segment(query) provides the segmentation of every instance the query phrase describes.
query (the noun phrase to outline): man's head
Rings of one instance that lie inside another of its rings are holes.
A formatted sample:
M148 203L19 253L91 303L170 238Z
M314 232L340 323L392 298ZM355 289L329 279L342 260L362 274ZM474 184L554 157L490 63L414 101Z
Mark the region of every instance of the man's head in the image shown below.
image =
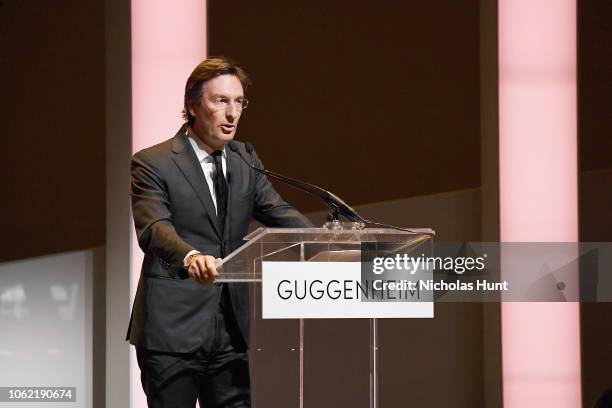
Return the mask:
M244 98L244 92L250 81L245 71L229 59L222 58L209 58L198 65L187 80L185 91L183 117L199 138L214 149L219 149L234 137L240 116L248 101Z

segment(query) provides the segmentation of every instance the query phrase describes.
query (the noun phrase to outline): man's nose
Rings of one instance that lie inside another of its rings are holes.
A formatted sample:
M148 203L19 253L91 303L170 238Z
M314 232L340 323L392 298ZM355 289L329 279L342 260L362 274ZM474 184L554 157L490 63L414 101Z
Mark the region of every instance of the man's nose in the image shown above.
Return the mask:
M228 120L237 118L238 114L238 108L232 103L230 103L226 108L226 117Z

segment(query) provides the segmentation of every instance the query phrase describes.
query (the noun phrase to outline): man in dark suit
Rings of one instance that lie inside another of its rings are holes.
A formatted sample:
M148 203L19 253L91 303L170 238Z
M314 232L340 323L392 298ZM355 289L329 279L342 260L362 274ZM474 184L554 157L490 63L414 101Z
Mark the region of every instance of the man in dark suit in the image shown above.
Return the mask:
M188 79L185 91L184 116L187 122L172 139L134 154L132 162L132 203L134 220L139 244L145 254L127 337L136 347L142 382L150 407L193 408L197 398L202 408L217 407L250 407L250 389L247 353L249 337L249 304L247 288L242 284L213 283L219 275L217 268L219 261L241 245L252 217L267 226L288 227L312 227L312 223L282 199L266 177L247 166L243 157L262 165L254 151L250 155L241 143L236 144L243 158L225 145L234 138L239 118L248 104L243 92L250 80L239 66L224 58L210 58L198 65Z

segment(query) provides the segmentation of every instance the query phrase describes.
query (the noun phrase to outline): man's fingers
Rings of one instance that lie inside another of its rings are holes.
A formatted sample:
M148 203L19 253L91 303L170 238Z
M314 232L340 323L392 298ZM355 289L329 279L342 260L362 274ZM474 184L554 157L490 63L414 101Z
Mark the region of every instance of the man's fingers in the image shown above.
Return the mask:
M206 255L202 255L194 257L194 258L189 266L188 271L191 278L198 283L203 284L212 283L218 278L219 274L215 266L221 263L221 259Z
M214 280L218 278L219 275L216 269L215 260L213 257L208 256L204 258L206 259L206 265L208 273L208 277L210 282L214 282Z
M208 283L209 283L210 279L210 272L208 266L207 256L198 257L198 259L197 260L201 278L203 284Z
M203 262L199 259L201 257L196 257L191 263L188 271L190 275L194 281L201 284L205 283L204 280L205 279L203 266Z

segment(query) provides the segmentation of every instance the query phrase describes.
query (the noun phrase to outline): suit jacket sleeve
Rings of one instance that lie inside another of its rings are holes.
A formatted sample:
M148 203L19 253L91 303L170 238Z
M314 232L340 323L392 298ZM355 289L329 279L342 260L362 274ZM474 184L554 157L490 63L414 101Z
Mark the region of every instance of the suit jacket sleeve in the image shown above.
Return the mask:
M282 199L278 192L274 188L266 176L256 171L255 182L255 197L253 217L262 224L271 227L292 227L297 228L314 226L310 220ZM260 168L264 168L262 163L255 152L253 152L254 165Z
M172 221L172 214L169 207L169 199L165 180L161 177L161 172L154 162L145 152L141 151L133 157L131 165L131 197L133 214L138 242L141 249L146 253L157 257L168 267L180 267L186 254L194 248L186 242L177 234Z

